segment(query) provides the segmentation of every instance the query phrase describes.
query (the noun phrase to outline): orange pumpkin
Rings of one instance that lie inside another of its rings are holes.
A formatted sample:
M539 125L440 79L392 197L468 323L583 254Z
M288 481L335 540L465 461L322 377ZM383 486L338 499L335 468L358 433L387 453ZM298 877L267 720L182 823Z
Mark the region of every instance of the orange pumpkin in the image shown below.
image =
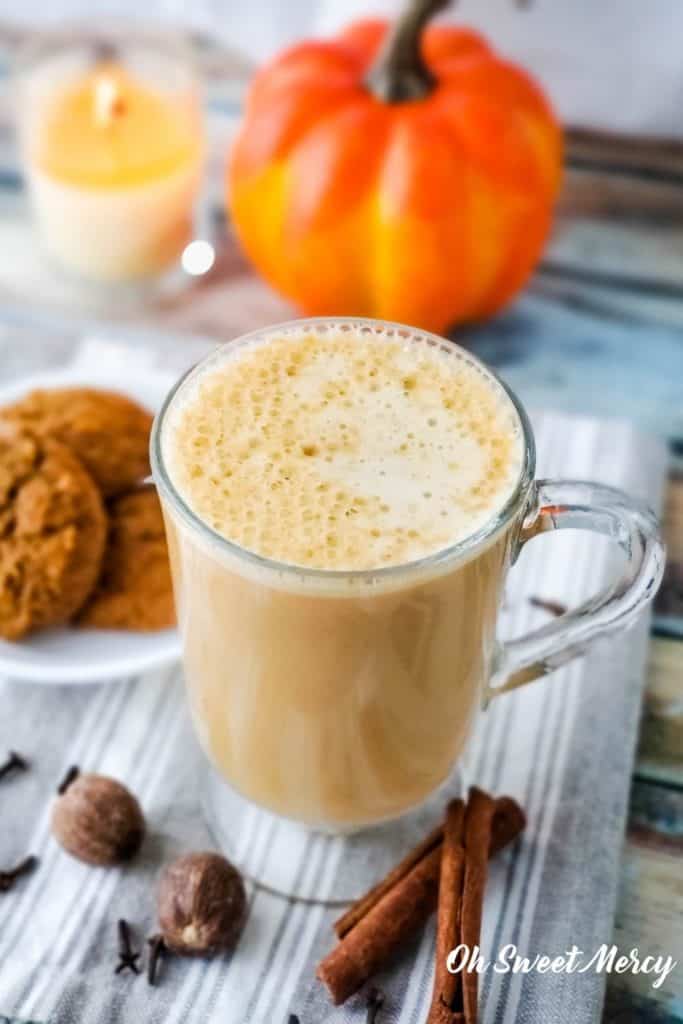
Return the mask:
M362 315L392 319L440 332L455 323L483 318L500 309L523 285L537 261L548 232L561 169L561 134L546 98L526 73L495 55L479 35L463 28L424 25L444 0L416 0L390 33L384 21L357 22L333 41L307 41L284 52L255 77L229 165L227 186L233 222L246 252L264 278L310 315Z

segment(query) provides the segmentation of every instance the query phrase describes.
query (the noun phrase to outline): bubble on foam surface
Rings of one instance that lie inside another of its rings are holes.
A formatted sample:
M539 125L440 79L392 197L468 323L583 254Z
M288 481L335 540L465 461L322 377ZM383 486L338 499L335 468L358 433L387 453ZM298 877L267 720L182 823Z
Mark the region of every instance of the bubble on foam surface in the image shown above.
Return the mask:
M238 348L198 376L182 396L169 423L165 453L172 479L186 501L204 521L227 538L262 555L290 564L327 569L370 569L411 561L447 547L477 531L500 509L518 481L522 460L522 434L513 404L491 377L464 355L392 331L327 329L280 333Z

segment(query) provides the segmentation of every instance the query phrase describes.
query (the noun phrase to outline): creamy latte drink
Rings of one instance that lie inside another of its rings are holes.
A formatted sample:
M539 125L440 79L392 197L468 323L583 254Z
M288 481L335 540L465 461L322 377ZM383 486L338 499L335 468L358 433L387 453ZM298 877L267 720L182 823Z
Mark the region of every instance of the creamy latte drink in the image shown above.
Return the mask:
M182 383L164 417L159 446L168 481L181 502L164 501L191 706L200 738L215 767L240 794L281 815L326 828L358 826L395 816L424 800L449 774L462 749L491 670L497 609L519 516L500 515L518 489L524 462L524 436L514 405L494 378L460 349L387 326L303 323L225 348Z

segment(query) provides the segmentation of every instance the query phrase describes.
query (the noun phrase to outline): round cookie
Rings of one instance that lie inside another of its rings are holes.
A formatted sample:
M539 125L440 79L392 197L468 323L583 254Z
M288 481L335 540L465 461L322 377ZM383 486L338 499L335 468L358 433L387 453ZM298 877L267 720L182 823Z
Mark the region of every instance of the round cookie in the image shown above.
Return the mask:
M106 537L106 516L100 493L90 476L68 447L48 438L36 437L12 424L0 422L0 637L14 641L33 630L67 621L80 609L94 586L100 572Z
M21 400L2 409L2 416L20 424L41 437L49 436L68 446L82 462L106 498L131 489L150 473L148 448L152 417L149 412L125 396L109 391L87 388L34 390Z
M162 515L158 497L152 487L144 487L114 499L109 506L109 534L100 581L79 616L78 623L83 626L149 631L170 627L176 623L170 569Z

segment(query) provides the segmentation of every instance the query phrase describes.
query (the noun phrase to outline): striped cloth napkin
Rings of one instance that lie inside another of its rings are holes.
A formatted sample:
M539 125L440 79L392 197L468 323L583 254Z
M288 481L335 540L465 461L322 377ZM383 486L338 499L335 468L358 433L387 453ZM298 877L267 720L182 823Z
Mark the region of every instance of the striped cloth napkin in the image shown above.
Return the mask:
M154 988L129 972L115 976L117 918L130 920L138 945L155 930L154 889L162 864L179 853L211 845L198 805L203 762L186 713L179 667L109 685L74 688L0 682L0 751L12 746L32 757L34 768L0 788L0 864L12 864L28 851L40 857L40 867L0 899L0 1015L61 1024L114 1024L118 1021L175 1024L286 1024L292 1012L305 1024L361 1024L366 1018L362 994L338 1008L331 1007L314 976L316 962L332 947L332 922L339 911L289 902L252 889L248 922L235 954L208 962L169 957ZM544 681L495 700L481 720L463 766L466 776L492 792L513 794L528 812L529 824L522 841L492 862L481 945L487 956L511 942L525 955L560 954L575 944L587 953L610 941L627 800L647 651L648 623L644 622ZM70 859L49 836L49 803L57 781L70 763L120 777L140 798L151 830L139 856L125 869L93 869ZM587 478L619 486L660 508L666 461L664 445L622 422L602 422L543 412L535 417L540 475ZM528 602L531 595L575 605L595 590L614 570L612 547L602 538L570 531L536 539L523 553L510 578L503 629L512 635L544 621L545 613ZM598 1020L606 977L591 971L583 974L485 974L481 980L481 1020L486 1024L585 1024ZM387 995L377 1024L423 1024L430 996L434 950L434 925L431 921L392 968L376 979ZM305 861L292 867L316 874L321 893L334 891L336 875L347 868L342 842L315 835L306 848ZM256 856L269 857L269 832L257 827L249 839Z

